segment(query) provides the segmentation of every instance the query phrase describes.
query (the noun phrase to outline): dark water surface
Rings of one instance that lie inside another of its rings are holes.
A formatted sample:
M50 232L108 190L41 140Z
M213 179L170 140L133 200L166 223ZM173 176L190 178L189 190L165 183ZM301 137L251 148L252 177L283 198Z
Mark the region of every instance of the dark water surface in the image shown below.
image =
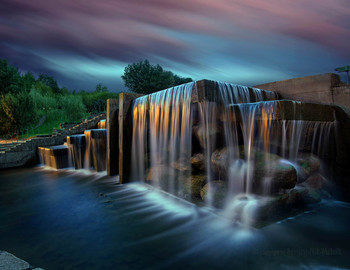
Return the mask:
M324 202L321 206L314 210L260 229L250 230L239 228L211 211L180 200L141 184L117 185L117 178L109 178L100 174L88 174L83 172L52 171L36 168L0 172L0 249L10 252L32 264L47 269L221 269L350 269L350 204L334 201Z

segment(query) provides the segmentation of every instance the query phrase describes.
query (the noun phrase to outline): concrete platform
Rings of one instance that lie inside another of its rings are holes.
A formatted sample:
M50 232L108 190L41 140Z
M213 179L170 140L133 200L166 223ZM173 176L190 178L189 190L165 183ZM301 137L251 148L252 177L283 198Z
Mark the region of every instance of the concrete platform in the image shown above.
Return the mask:
M41 268L35 268L25 261L20 259L12 254L5 251L0 251L0 269L3 270L45 270Z
M44 165L57 169L67 168L69 166L68 159L68 146L64 145L58 145L60 146L39 147L38 148L39 154L41 158L41 161Z
M277 101L272 101L252 103L242 104L236 104L230 105L232 117L231 118L237 120L235 121L240 121L241 111L252 109L254 108L255 119L259 120L263 118L265 112L272 116L272 120L292 120L313 121L332 122L336 120L335 117L336 108L332 105L327 105L314 103L294 101L290 100L279 100Z

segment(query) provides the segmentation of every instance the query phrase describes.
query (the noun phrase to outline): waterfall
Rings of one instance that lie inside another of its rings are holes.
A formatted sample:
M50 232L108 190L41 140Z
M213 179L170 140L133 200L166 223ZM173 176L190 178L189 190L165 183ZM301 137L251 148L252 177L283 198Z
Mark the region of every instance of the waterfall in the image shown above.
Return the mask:
M267 205L273 196L293 189L296 185L301 184L313 174L322 172L320 158L325 157L329 151L326 146L333 133L334 122L324 122L303 120L302 103L293 101L277 101L278 96L273 92L226 83L216 82L213 92L208 93L209 99L196 100L192 98L198 91L196 83L189 83L135 99L132 106L133 125L131 179L135 181L145 181L171 193L195 201L202 200L211 207L220 207L227 216L247 224L253 223L258 209L262 205L261 200ZM291 108L285 109L282 102L287 102Z
M107 134L106 129L93 129L89 130L85 130L84 132L86 143L85 158L84 165L85 169L91 169L91 167L98 172L106 170L106 146Z
M69 148L69 152L72 159L73 163L75 169L80 169L84 168L84 164L86 148L86 144L85 135L83 134L78 134L80 135L75 135L67 136L67 144Z
M132 151L133 168L132 179L141 181L146 180L150 181L155 185L163 188L172 193L177 193L178 178L187 177L187 170L180 168L191 158L191 139L192 135L191 120L191 96L194 83L191 83L172 88L139 98L134 101L133 108L133 128Z

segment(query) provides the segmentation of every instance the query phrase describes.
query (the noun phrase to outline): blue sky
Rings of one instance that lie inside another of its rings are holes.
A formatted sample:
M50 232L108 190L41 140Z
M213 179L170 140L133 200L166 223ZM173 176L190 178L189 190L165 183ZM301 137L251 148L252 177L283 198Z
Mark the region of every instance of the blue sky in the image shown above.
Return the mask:
M214 0L77 0L73 1L59 0L1 0L0 15L0 58L6 58L23 72L29 71L37 75L42 73L54 76L62 86L78 90L84 89L91 90L99 83L107 85L110 90L117 91L125 90L120 77L126 65L147 58L154 64L159 64L177 74L195 79L210 79L246 85L255 85L267 82L323 73L334 72L334 68L350 64L350 1L346 0Z

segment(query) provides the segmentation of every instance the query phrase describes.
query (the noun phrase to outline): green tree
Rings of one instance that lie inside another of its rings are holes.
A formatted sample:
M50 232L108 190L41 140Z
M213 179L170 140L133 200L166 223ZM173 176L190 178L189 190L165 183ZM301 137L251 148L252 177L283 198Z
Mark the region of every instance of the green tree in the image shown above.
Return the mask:
M20 88L20 80L21 78L17 68L14 67L9 65L7 60L3 59L5 60L0 59L0 94L14 93L18 93L21 89Z
M98 92L108 92L108 90L107 86L104 86L100 83L96 85L96 87L95 91Z
M32 98L26 91L22 91L16 94L8 93L1 96L0 109L0 131L2 134L6 134L10 132L19 131L34 125L38 118L36 112L34 108L34 103Z
M143 94L148 94L174 86L193 80L190 78L182 78L176 75L169 71L164 70L159 64L155 65L151 65L149 60L139 61L139 62L128 65L124 70L124 74L122 78L127 88L132 91Z
M27 92L31 92L30 91L35 84L36 83L36 79L34 77L31 73L28 72L21 76L20 81L20 86L21 90L23 90Z
M39 81L40 81L45 84L45 85L50 87L55 94L56 94L60 93L60 89L56 80L51 76L43 74L39 75Z

